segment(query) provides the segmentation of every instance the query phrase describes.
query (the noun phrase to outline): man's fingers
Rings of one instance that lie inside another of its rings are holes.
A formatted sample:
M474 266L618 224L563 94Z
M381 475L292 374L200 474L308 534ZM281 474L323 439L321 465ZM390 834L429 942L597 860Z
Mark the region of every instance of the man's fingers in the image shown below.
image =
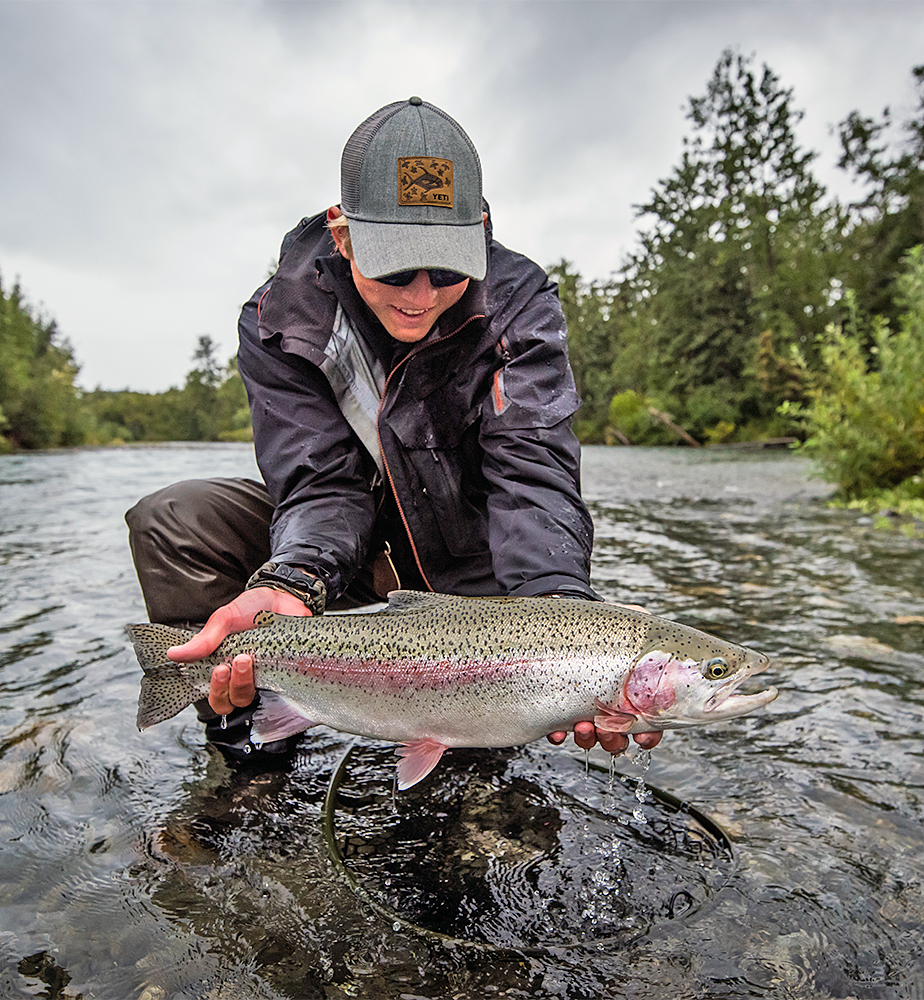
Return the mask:
M248 654L239 654L232 659L229 692L229 699L234 706L241 707L247 707L253 700L256 694L253 671L253 658Z
M213 613L200 631L184 644L170 648L167 652L168 657L177 662L190 662L210 655L227 635L232 631L230 606L224 606Z
M629 743L628 737L624 734L598 731L598 735L600 743L602 749L614 755L619 755L625 752Z
M575 744L583 749L591 749L597 742L595 725L591 722L580 722L575 725L574 735Z
M230 714L235 707L244 708L251 704L256 694L253 675L253 660L249 654L240 654L232 660L231 665L221 664L213 669L211 678L208 701L211 708L217 713L223 715Z
M221 715L230 714L234 707L229 698L229 686L231 675L231 668L224 663L214 668L211 676L208 700L210 707L217 713Z
M578 747L589 750L599 742L602 749L614 755L623 754L629 746L628 735L597 730L592 722L578 722L574 729L574 741ZM663 733L659 731L651 731L633 734L633 738L641 749L652 749L661 741ZM559 745L564 742L568 734L562 730L548 734L547 740L554 745Z

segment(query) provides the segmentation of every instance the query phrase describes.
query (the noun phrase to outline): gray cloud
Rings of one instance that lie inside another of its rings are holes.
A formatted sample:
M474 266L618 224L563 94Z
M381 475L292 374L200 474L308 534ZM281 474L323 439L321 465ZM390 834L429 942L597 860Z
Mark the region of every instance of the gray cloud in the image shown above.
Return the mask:
M296 3L220 2L7 2L0 9L0 272L7 287L18 273L31 298L43 301L75 346L85 384L158 390L182 381L198 334L210 333L230 357L239 305L262 279L284 232L300 218L338 200L340 149L353 127L381 104L417 93L443 107L467 127L482 156L498 239L546 264L567 256L588 276L603 277L618 267L635 234L633 208L674 165L687 127L682 114L688 95L701 93L721 50L730 45L771 65L807 112L801 135L805 146L819 150L818 173L827 184L839 184L830 127L856 107L870 115L909 98L924 9L906 2L701 2L694 0L419 2L395 0Z

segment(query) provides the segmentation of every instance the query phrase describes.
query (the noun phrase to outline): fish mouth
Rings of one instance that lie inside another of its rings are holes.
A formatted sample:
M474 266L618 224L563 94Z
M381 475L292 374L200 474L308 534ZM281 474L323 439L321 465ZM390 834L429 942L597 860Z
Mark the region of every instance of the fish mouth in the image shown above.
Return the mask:
M704 705L704 711L718 718L739 716L770 703L778 697L778 688L772 686L760 692L752 694L735 694L736 689L748 678L766 669L769 665L769 658L761 655L759 660L721 686Z
M737 695L732 693L734 685L726 685L726 687L717 692L705 704L704 711L713 715L718 718L726 717L730 718L741 715L768 704L777 698L779 692L775 686L754 694L746 695Z

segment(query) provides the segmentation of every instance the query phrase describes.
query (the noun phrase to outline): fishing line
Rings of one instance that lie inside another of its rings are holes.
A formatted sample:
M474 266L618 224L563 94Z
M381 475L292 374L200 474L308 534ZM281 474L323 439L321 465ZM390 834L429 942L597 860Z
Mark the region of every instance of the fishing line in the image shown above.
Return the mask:
M403 931L439 941L447 946L494 953L512 953L535 957L546 957L567 948L600 948L610 944L624 946L626 942L623 938L602 937L590 940L575 939L546 944L499 944L460 937L410 921L390 905L365 888L347 861L338 839L336 817L340 790L347 776L349 763L360 742L354 739L343 753L329 780L322 807L322 826L327 851L335 871L360 901L389 922L395 931ZM689 858L689 831L699 838L700 849L706 849L699 859L725 862L731 866L722 880L723 885L736 867L731 839L718 824L695 807L671 794L647 785L645 797L657 802L660 812L687 817L700 828L700 832L675 829L668 816L657 824L658 836L670 834L663 842L664 849ZM605 775L611 793L618 781L632 799L638 797L637 778L624 774L614 774L609 766L585 759L585 768ZM664 916L670 920L685 916L698 909L694 895L682 888L675 889L669 900ZM557 787L556 794L572 801L581 809L609 823L615 821L612 814L573 794L568 789ZM397 813L396 793L392 788L392 803ZM644 801L639 799L639 810Z

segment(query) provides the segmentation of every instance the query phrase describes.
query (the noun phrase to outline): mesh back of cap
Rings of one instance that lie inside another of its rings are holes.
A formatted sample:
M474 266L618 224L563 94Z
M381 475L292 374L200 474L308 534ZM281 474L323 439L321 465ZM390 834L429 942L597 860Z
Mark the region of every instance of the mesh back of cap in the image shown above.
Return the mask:
M342 153L341 166L341 202L343 210L347 212L357 210L359 203L359 182L363 160L368 147L383 124L393 115L406 106L407 102L403 101L388 105L377 111L358 126L350 137Z

